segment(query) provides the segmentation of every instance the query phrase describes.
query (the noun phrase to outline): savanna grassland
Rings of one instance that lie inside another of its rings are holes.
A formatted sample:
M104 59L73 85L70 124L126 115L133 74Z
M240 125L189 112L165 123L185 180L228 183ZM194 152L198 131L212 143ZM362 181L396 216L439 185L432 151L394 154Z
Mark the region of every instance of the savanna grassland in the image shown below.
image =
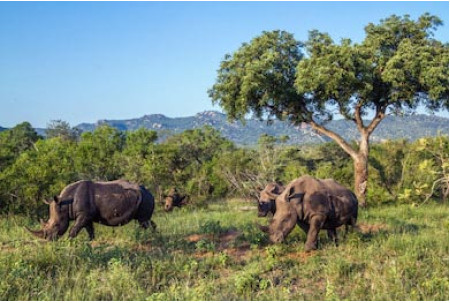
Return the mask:
M96 225L96 239L90 243L84 230L75 240L68 240L67 235L55 243L37 240L25 231L23 226L37 227L33 220L20 216L3 216L0 220L0 300L449 300L449 219L448 206L430 201L420 207L409 205L386 205L359 210L358 228L343 239L343 231L338 231L342 243L336 248L322 231L320 235L320 250L310 253L304 253L305 234L297 226L283 244L268 244L267 236L257 228L257 223L265 224L268 218L257 218L254 205L237 200L210 203L205 207L186 207L167 214L158 206L153 218L158 226L157 231L139 229L136 223L116 228Z

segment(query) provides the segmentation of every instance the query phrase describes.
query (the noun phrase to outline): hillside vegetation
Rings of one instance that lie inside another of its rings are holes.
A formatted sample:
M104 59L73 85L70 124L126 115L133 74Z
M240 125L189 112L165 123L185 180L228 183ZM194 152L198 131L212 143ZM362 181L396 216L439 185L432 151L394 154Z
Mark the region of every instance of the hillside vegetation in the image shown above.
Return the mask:
M144 129L124 133L105 124L92 132L78 133L70 129L55 129L47 139L40 138L28 123L23 123L10 130L0 133L0 213L41 215L47 212L46 206L41 201L57 194L68 184L81 179L94 180L113 180L122 178L145 185L159 201L169 188L175 186L200 202L206 200L229 197L242 197L254 199L261 188L271 181L287 182L306 174L321 178L333 178L349 188L353 188L353 165L350 157L334 143L315 145L292 146L287 144L285 137L278 138L267 135L260 136L257 147L252 149L237 147L212 127L190 130L172 136L157 144L157 132ZM391 141L372 145L369 163L370 178L368 196L369 205L392 203L421 204L432 198L443 200L448 199L448 137L421 138L411 143L405 140Z
M228 122L225 114L214 111L204 111L193 116L173 118L160 114L145 115L141 118L117 120L100 120L95 123L81 123L74 127L82 132L91 132L102 125L109 125L121 131L133 131L143 128L156 131L160 142L170 136L190 129L201 128L207 125L219 131L224 137L238 145L245 146L252 146L256 145L260 136L266 134L277 137L288 136L287 144L314 144L332 141L328 137L315 133L306 124L299 127L294 126L285 121L276 120L269 124L265 121L261 121L257 119L247 119L244 124L239 121L233 122ZM424 137L448 134L449 130L449 120L438 116L422 115L404 116L390 116L384 119L373 135L372 141L377 142L403 138L412 141ZM339 134L345 139L350 141L358 139L358 132L348 120L333 120L327 124L329 129ZM38 134L45 136L47 129L37 128ZM7 130L0 127L0 131Z
M208 125L221 132L224 137L240 145L256 145L259 137L264 134L279 137L285 135L289 136L287 143L296 144L321 143L331 141L330 139L314 132L307 125L296 127L284 121L273 121L270 125L265 121L261 121L257 119L247 119L244 124L239 121L233 122L228 122L225 114L214 111L205 111L194 116L170 118L160 114L146 115L140 118L125 120L100 120L94 124L83 123L75 127L83 131L92 131L100 125L106 124L123 131L130 130L136 130L142 127L157 131L162 139L171 134L179 133L189 129L198 128ZM372 140L376 142L391 139L403 138L413 140L423 137L449 133L448 119L436 116L422 115L416 115L402 117L392 116L385 119L374 133ZM358 138L358 133L351 122L344 120L335 120L328 123L329 129L339 134L345 139L350 141Z

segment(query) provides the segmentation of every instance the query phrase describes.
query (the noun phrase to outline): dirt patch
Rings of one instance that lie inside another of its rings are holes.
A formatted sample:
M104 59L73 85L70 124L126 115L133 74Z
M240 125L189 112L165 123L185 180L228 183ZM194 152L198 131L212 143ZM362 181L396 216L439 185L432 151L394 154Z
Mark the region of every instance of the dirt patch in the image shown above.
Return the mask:
M18 250L17 248L4 245L3 245L1 246L0 247L0 251L5 253L9 253L14 252Z
M227 244L235 240L236 238L242 234L242 232L235 230L231 230L220 235L218 240L219 244L219 246L223 247L227 247L228 245ZM207 239L212 241L215 240L214 235L210 234L193 234L185 238L188 242L196 242Z
M37 239L35 240L15 240L4 242L0 242L0 250L1 252L10 253L15 252L22 249L22 248L26 246L33 245L31 246L43 245L48 242L48 241L41 239Z
M224 234L221 234L219 238L221 244L224 243L228 243L235 240L236 238L242 234L242 232L235 230L231 230Z
M388 228L389 227L385 224L368 224L362 223L357 225L357 229L363 234L376 233L380 231L387 230Z
M211 252L195 252L194 255L194 257L199 258L203 258L212 257L214 254Z
M230 256L237 260L242 260L250 258L251 255L249 254L250 250L250 245L246 243L241 246L237 248L229 248L224 250L225 253Z
M189 242L198 242L198 241L206 239L211 240L213 239L213 235L203 234L193 234L189 236L184 239L188 241Z
M152 252L154 248L151 245L151 243L144 243L140 244L136 246L135 247L136 250L142 252L148 252L148 253Z

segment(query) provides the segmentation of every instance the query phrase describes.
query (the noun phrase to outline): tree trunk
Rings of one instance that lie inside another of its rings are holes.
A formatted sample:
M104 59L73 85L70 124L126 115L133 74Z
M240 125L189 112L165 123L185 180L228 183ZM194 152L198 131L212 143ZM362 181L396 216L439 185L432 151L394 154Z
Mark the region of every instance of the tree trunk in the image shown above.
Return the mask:
M358 199L360 207L365 207L366 205L367 184L368 178L368 161L367 157L358 154L358 158L354 160L354 165L355 193Z
M355 193L358 199L360 207L366 207L366 201L368 178L368 168L369 146L369 139L367 134L362 134L358 154L353 158L354 164Z
M361 138L359 144L359 150L357 151L340 136L337 134L327 129L323 126L314 122L314 121L309 122L313 129L331 138L345 151L352 157L354 164L355 193L361 207L365 207L367 202L366 200L368 180L368 169L369 147L369 139L370 135L385 116L384 112L386 108L377 108L377 112L372 122L365 128L361 119L359 107L355 110L355 118L358 130L361 135Z

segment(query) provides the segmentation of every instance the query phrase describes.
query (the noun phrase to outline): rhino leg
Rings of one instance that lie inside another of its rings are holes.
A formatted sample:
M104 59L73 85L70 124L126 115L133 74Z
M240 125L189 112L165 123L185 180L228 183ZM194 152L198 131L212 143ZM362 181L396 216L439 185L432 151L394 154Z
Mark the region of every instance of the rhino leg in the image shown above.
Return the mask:
M329 229L328 228L327 233L329 240L334 241L335 245L338 246L338 241L336 229Z
M356 225L356 218L352 217L353 218L350 218L348 222L345 225L345 229L344 238L345 240L349 231L349 229L350 227L352 232L356 230L354 229L358 230L357 226Z
M139 221L139 223L141 227L141 228L146 229L151 225L153 230L156 230L157 226L154 221L150 220L150 221L148 220L144 220L146 221Z
M89 226L90 224L92 227L92 233L93 231L92 221L87 219L87 218L82 217L78 217L75 222L75 223L71 228L69 232L69 237L71 238L75 238L78 234L82 228L86 228L88 232L90 237L92 237L91 236L88 225ZM92 235L93 237L93 232Z
M312 250L316 250L318 245L318 236L319 232L325 221L325 217L323 216L317 215L319 216L314 216L310 221L310 226L307 237L307 240L305 244L305 251L307 252Z
M306 224L308 223L298 221L297 223L300 228L307 234L308 234L309 230L309 224Z
M141 228L146 229L149 227L149 221L147 220L143 221L138 221Z
M85 226L87 233L88 231L89 239L92 241L94 238L94 231L93 224L91 221L89 224Z

